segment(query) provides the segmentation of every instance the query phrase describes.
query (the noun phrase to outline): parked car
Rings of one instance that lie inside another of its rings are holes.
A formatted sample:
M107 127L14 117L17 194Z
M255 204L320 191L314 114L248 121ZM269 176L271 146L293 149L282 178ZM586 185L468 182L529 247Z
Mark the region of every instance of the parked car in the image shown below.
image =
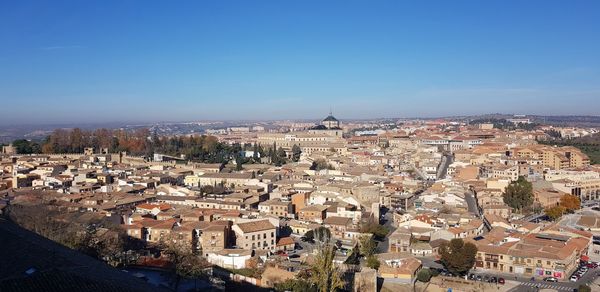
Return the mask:
M480 275L477 275L476 278L477 281L482 281L483 279L484 278Z
M573 275L570 277L570 281L575 282L579 280L579 277L577 275Z
M558 282L558 279L554 277L547 277L543 279L544 281L549 282Z
M489 279L489 283L497 283L497 278L494 276L493 276Z
M498 284L504 285L505 283L505 279L501 277L499 278L498 279Z

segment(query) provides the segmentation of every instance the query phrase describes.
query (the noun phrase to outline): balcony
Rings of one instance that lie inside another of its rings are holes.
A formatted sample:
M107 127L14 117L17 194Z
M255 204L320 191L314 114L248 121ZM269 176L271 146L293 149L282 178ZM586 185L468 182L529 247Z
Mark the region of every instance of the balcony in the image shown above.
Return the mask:
M496 262L496 264L499 260L499 257L497 256L486 256L485 259L486 262Z

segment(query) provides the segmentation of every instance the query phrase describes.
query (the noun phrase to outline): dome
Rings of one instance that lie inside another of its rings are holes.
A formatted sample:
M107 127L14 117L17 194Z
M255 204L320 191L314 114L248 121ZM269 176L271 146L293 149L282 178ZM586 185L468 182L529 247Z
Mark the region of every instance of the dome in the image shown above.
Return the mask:
M334 117L331 115L327 116L323 121L325 122L330 121L334 122L338 122L338 120Z

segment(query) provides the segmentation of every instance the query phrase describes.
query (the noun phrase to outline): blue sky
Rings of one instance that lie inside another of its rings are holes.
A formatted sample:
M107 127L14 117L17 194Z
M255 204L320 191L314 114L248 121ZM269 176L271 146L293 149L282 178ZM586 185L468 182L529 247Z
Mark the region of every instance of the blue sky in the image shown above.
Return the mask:
M205 120L210 119L247 119L322 118L331 107L338 118L355 118L437 116L490 113L575 114L600 115L600 1L594 1L322 1L106 1L19 1L0 1L0 123L72 123Z

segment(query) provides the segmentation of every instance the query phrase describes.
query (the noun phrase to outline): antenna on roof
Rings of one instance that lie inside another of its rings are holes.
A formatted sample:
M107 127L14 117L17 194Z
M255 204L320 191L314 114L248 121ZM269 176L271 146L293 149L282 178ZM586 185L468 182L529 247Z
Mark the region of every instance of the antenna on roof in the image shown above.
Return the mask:
M330 105L330 108L329 115L332 116L332 108Z

